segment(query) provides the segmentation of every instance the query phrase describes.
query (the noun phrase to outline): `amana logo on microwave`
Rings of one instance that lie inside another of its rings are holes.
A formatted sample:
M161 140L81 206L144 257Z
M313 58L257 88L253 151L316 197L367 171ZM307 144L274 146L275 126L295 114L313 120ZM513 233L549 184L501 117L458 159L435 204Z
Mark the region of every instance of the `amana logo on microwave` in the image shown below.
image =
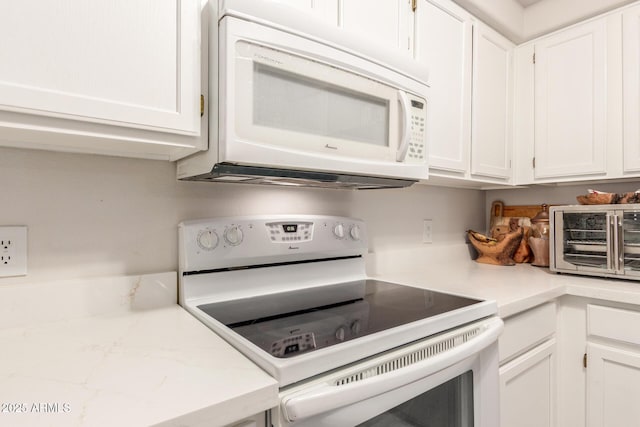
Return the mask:
M264 61L269 62L276 64L281 65L284 63L278 60L258 53L254 53L254 58L256 58Z

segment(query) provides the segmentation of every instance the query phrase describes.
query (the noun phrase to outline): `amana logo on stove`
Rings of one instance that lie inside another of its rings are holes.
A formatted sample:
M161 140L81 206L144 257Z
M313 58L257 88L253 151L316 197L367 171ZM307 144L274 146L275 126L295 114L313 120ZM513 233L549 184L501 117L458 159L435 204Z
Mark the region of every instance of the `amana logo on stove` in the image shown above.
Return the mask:
M300 247L293 246L289 246L288 249L291 250L298 250L299 248Z

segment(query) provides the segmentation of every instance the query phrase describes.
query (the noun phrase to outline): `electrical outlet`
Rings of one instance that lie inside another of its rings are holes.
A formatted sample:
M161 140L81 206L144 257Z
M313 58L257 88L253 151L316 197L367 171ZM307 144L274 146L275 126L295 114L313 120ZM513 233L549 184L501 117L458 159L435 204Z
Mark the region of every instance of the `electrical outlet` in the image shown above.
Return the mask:
M21 276L27 274L27 226L2 226L0 229L0 277Z
M432 243L432 219L425 219L423 222L423 243Z

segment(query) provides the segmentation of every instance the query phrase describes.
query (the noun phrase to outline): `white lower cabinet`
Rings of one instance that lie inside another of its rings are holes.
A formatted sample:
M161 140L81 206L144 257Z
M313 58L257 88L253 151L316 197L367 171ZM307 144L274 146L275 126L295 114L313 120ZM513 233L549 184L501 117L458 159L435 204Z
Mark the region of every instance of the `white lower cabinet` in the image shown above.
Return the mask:
M556 358L557 352L556 337L556 302L549 302L505 319L505 329L499 340L500 362L500 414L501 427L552 427L556 425L557 364Z
M587 427L630 426L639 425L640 415L640 347L635 351L604 345L588 343L587 348L588 361L587 378Z
M556 339L551 339L500 368L500 387L501 427L550 427L555 426L556 376Z
M266 427L266 413L260 413L228 426L226 427Z
M586 419L586 427L630 426L639 425L640 415L640 328L640 311L589 304L587 308L588 329L586 383L587 392Z

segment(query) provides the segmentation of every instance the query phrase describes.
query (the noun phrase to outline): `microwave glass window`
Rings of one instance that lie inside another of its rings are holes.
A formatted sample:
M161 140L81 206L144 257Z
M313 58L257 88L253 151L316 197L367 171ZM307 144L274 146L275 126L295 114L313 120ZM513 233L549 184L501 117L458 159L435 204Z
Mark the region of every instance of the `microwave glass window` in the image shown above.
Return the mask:
M640 271L640 211L637 212L632 211L623 213L622 231L623 230L624 269L628 271Z
M255 125L345 140L350 140L385 147L389 147L389 125L390 107L388 101L292 73L284 71L258 63L254 63L254 74L253 89L254 93L253 120Z
M391 409L372 419L359 425L358 427L381 427L396 426L401 427L405 426L424 427L473 427L474 423L473 418L473 374L471 370L396 407Z
M573 213L565 212L563 216L563 247L564 260L569 263L575 265L607 269L608 265L607 224L607 216L606 212L581 212Z

